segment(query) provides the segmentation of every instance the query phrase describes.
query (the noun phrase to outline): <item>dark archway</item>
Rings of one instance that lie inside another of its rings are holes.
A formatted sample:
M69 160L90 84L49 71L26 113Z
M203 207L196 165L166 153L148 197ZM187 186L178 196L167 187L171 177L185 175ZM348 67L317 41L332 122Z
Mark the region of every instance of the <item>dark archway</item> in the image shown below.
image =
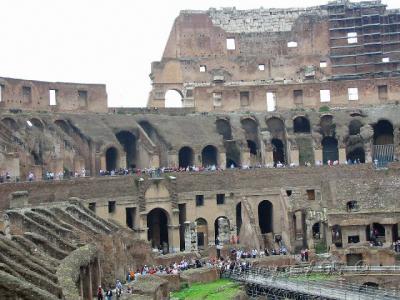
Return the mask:
M182 147L179 151L179 155L178 153L179 159L179 167L186 168L189 166L195 165L194 164L194 152L192 148L188 147Z
M126 154L126 167L129 168L136 168L136 153L137 151L136 146L137 148L136 143L137 140L135 135L128 131L121 131L116 134L116 136L119 142L124 148L124 150Z
M325 115L320 118L320 132L323 136L327 137L331 137L335 136L336 128L336 124L333 123L333 116L331 115Z
M321 237L321 229L320 222L315 223L312 227L312 231L313 237L315 239L320 239Z
M62 130L66 133L69 134L70 132L70 127L65 120L56 120L54 123Z
M232 135L230 123L228 120L223 119L219 119L216 121L216 125L217 131L220 135L222 135L224 140L232 140Z
M256 156L257 154L257 145L254 141L250 140L247 140L247 144L250 154Z
M339 225L336 225L332 226L332 233L331 231L332 237L332 243L335 244L336 247L342 247L343 243L342 242L342 236L341 227Z
M355 160L357 162L359 161L361 163L365 163L365 152L363 148L362 147L358 147L356 148L350 152L348 152L346 158L347 160L351 160L351 161L353 164Z
M384 242L385 240L385 230L384 226L378 223L373 223L371 228L370 224L366 226L366 240L369 241L377 242L378 240Z
M323 150L323 162L325 165L328 161L335 161L339 159L338 142L335 138L331 137L325 137L321 142Z
M42 153L38 153L34 151L31 151L31 154L33 158L34 164L35 165L41 165L43 164L43 160L41 154Z
M203 218L199 218L195 221L197 225L197 245L199 249L204 249L207 247L208 243L208 226L207 221Z
M18 130L18 126L17 122L13 119L8 117L2 119L2 123L6 126L11 130L14 131Z
M237 234L239 237L241 227L242 225L242 206L240 201L236 206L236 222L237 230Z
M111 147L107 149L106 154L106 170L109 171L116 170L118 166L117 167L118 156L118 152L116 148L115 147Z
M43 130L44 126L42 121L36 118L32 118L29 120L33 126L40 130Z
M267 200L263 200L265 201L260 202L258 206L258 210L259 226L262 234L270 233L273 232L273 206L271 202Z
M279 162L283 164L285 164L285 151L283 142L279 139L272 139L271 144L272 144L273 156L274 165L275 165Z
M372 282L366 282L361 285L359 290L361 293L365 293L372 292L378 289L379 289L379 284Z
M354 119L349 124L349 135L356 135L360 134L361 127L363 126L362 122L360 120Z
M153 248L161 249L165 253L167 253L169 248L168 229L169 222L168 220L168 216L167 212L163 209L159 208L152 209L147 215L148 239L151 243Z
M211 145L207 145L209 146L204 147L202 151L202 163L203 167L214 166L212 165L217 166L218 164L218 158L217 160L218 153L217 148Z
M306 117L302 116L298 116L300 117L296 117L293 121L293 125L294 133L309 133L311 132L311 128L309 120Z
M392 123L386 120L381 120L373 126L374 134L374 145L390 145L394 144L394 132Z

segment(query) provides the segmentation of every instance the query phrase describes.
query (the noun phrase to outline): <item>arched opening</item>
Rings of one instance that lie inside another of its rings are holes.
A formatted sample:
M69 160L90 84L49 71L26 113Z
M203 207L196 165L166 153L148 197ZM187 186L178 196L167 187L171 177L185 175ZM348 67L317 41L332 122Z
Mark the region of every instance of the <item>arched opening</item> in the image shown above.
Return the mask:
M360 134L361 127L363 126L361 121L356 119L353 119L349 124L349 135L356 135Z
M207 221L203 218L198 218L197 220L196 218L197 230L197 244L199 249L202 250L206 248L208 244L208 228Z
M366 228L366 239L367 241L371 241L374 246L382 246L385 241L385 230L384 226L378 223L373 223L371 227L371 225L367 225Z
M257 146L255 142L251 140L247 140L247 144L249 151L252 156L256 156L257 154Z
M270 118L266 121L268 129L271 134L271 137L283 140L285 139L285 126L283 120L280 119L276 117L271 117L273 118Z
M394 141L393 126L390 121L385 120L381 120L373 126L374 134L374 145L390 145L394 144Z
M40 154L41 153L34 152L36 151L31 151L31 154L33 159L34 165L41 165L43 164L43 160Z
M224 144L226 152L226 168L231 168L232 166L236 168L237 167L240 165L240 150L238 145L236 141L225 141Z
M239 236L241 227L242 225L242 206L240 201L236 206L236 220L237 232L237 236Z
M136 168L136 140L137 140L135 135L128 131L121 131L116 134L116 136L119 142L123 147L126 154L126 167L129 168Z
M117 149L115 147L111 147L107 149L106 154L106 170L108 171L112 171L117 169L118 153Z
M335 138L331 137L326 137L322 140L323 156L323 163L325 164L329 161L335 161L339 159L338 142Z
M179 107L179 108L183 107L183 96L181 92L177 90L168 90L165 95L165 107L169 108L170 107Z
M263 200L265 201L260 202L258 206L258 210L259 226L262 234L270 233L273 232L273 206L271 202L267 200Z
M169 249L168 230L168 226L169 222L168 219L168 215L166 211L160 208L156 208L152 210L147 214L148 239L151 243L152 247L163 251L163 253L168 253Z
M217 119L216 124L217 132L221 135L222 135L224 140L232 140L232 136L231 127L229 121L224 119Z
M276 166L279 162L283 164L285 164L285 151L283 142L279 139L272 139L271 143L272 145L273 157L274 165Z
M224 216L221 216L216 219L214 223L215 241L215 245L219 245L228 244L230 240L230 224L228 218Z
M40 121L40 120L36 118L32 118L28 121L30 121L32 125L40 130L43 130L44 127L42 121Z
M336 225L332 226L332 243L336 245L335 246L339 248L342 247L342 238L341 227L339 225Z
M2 123L6 126L11 130L14 131L18 130L18 126L16 121L14 119L7 117L2 119Z
M218 165L217 154L217 148L211 145L207 145L209 146L204 147L202 151L202 163L203 167L216 166Z
M313 238L317 240L319 240L321 238L321 234L320 229L321 229L320 222L315 223L312 227L312 230Z
M179 167L183 168L187 168L188 166L192 166L194 163L194 151L189 147L182 147L179 151L178 155L179 157Z
M68 125L66 121L62 120L56 120L54 123L66 133L69 134L70 130L70 126Z
M310 133L311 131L310 123L308 119L307 118L303 116L299 116L294 119L293 122L294 133Z
M359 291L362 293L374 292L375 290L379 289L379 284L372 282L364 282L360 287Z

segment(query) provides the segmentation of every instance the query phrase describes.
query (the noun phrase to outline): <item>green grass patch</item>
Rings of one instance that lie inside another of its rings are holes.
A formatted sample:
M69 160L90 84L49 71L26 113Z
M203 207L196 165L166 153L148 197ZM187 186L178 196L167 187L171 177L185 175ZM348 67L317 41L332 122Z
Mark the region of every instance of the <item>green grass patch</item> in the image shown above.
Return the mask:
M200 300L206 299L207 300L226 300L231 299L241 290L240 285L227 279L222 279L209 283L201 283L193 284L191 287L185 288L177 292L172 293L171 299L183 300L187 299Z

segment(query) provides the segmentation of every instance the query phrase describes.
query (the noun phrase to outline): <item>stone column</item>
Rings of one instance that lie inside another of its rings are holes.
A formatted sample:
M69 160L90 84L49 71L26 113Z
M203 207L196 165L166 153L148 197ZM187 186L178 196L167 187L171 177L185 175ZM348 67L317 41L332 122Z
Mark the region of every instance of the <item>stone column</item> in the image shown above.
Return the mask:
M88 268L89 284L88 298L91 299L93 299L93 290L92 275L92 271L91 264L89 264L87 268Z
M218 234L219 244L222 245L226 245L230 243L230 230L229 223L227 219L222 217L218 219Z
M197 226L196 222L193 222L187 221L184 223L185 229L185 251L188 252L195 252L198 250L197 239Z
M242 166L246 166L244 165L250 166L250 153L247 148L245 151L241 151L241 160Z
M387 225L383 225L385 229L385 246L390 246L393 241L393 237L392 226L394 225L390 224L385 224Z
M328 249L330 249L330 247L332 244L332 228L328 225L327 224L325 234L325 238L326 244Z
M178 154L174 153L168 153L168 167L179 167L179 159Z
M126 162L126 153L124 153L118 152L120 153L119 157L119 161L117 167L118 169L118 167L121 168L125 168L127 167Z
M323 162L323 158L322 149L315 149L314 152L315 162L319 161Z
M345 164L346 162L346 149L344 148L339 148L339 163L341 164Z
M168 225L168 229L169 245L169 252L172 253L176 253L180 251L180 234L179 230L180 226L179 224L177 225Z
M226 167L226 153L224 152L219 152L218 159L218 166L223 169L227 168Z
M299 150L297 148L293 148L292 150L291 148L288 159L288 163L294 163L295 165L299 165Z
M139 215L139 221L137 225L138 235L139 233L139 239L146 240L147 242L148 238L148 234L147 219L147 213L145 212L140 212Z

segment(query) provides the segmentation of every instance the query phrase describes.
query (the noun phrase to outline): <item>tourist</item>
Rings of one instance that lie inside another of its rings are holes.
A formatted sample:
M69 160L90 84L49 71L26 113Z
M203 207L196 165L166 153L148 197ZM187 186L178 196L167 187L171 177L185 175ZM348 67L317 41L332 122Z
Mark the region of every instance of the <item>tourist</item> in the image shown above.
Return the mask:
M34 174L31 170L28 175L28 178L29 182L35 181L34 180Z
M103 300L103 290L101 286L98 287L97 295L97 299L99 300Z
M304 258L306 262L308 262L309 256L309 252L307 248L304 250Z
M106 293L106 300L112 300L113 293L112 292L111 288L109 288Z

